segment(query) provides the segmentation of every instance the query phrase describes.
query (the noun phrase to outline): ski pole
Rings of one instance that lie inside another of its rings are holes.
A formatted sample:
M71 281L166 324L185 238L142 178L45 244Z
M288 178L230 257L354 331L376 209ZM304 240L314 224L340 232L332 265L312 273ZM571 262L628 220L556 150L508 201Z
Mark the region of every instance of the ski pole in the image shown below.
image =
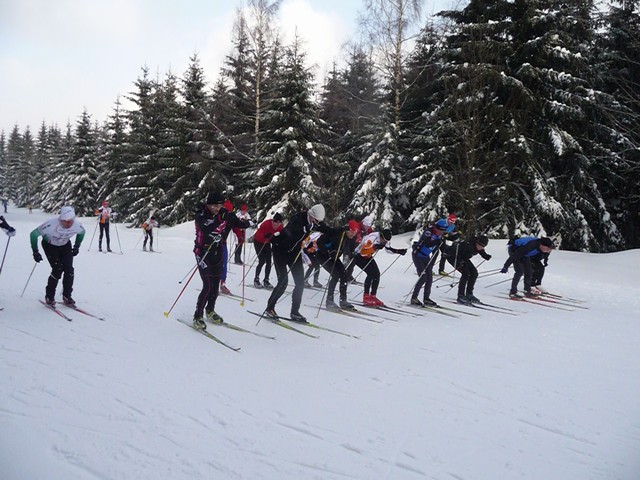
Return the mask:
M197 268L197 264L190 268L190 269L186 274L178 283L181 284L194 269Z
M169 310L164 312L164 317L168 317L170 313L182 295L187 286L190 282L194 275L197 270L197 263L196 263L191 274L191 275L178 295L176 299ZM205 259L209 253L213 244L211 244L208 248L207 250L200 261L200 262L204 262Z
M98 227L99 221L99 217L98 220L96 223L92 237L87 251L89 252L93 242Z
M340 240L334 261L331 268L329 281L323 290L323 293L315 318L318 318L322 304L323 304L325 296L328 290L329 283L330 283L333 276L333 272L338 259L341 248L345 234L344 230L341 235Z
M31 278L38 263L39 262L35 262L34 266L28 278L24 288L20 296L22 298L24 293L25 293L27 287Z
M114 222L115 232L116 230L116 235L118 242L120 250L120 253L123 254L123 252L121 246L118 229L117 227L117 223Z
M175 306L193 277L196 271L196 269L194 269L188 281L187 281L175 300L169 310L164 312L164 316L168 318L169 315Z
M267 244L268 243L264 243L260 249L257 255L253 260L251 264L248 269L247 268L246 274L244 274L241 282L244 283L246 275L250 272L253 267L255 263L258 259L264 248ZM246 250L245 248L245 252L246 254ZM239 282L238 287L240 284Z
M507 279L491 284L484 287L485 288L487 288L504 283L512 280L511 278L507 278Z
M243 267L242 288L242 298L240 302L240 306L244 308L245 291L245 287L246 267L246 248L243 248L243 262L242 269ZM244 235L244 230L243 233Z
M11 237L8 237L7 242L2 260L2 262L0 265L0 274L1 274L4 264L8 248Z
M411 288L411 290L403 297L403 301L405 301L408 296L412 294L416 286L420 281L423 275L425 275L428 270L432 268L436 258L437 258L437 255L433 255L429 260L423 271L420 274L418 279ZM434 282L431 283L435 283L435 280Z
M134 247L134 250L136 250L138 245L139 245L140 241L144 238L145 234L144 228L141 236L138 240Z

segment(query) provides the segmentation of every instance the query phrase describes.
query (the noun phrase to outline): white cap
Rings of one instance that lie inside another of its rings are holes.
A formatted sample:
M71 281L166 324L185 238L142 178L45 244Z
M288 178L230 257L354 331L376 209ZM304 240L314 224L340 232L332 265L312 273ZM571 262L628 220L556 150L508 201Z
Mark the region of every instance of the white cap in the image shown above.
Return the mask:
M72 206L63 206L60 211L60 220L69 221L69 220L73 220L75 217L75 212Z
M362 225L366 227L370 227L373 223L373 219L371 215L368 215L362 219Z
M314 219L318 221L323 221L325 217L325 209L323 205L322 204L318 204L311 207L308 211L308 215Z

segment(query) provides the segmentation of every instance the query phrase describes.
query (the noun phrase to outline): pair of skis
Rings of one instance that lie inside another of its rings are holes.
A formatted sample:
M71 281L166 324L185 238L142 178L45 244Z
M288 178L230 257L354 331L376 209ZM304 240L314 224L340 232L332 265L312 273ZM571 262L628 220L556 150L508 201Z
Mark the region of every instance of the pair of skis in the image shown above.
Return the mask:
M67 315L55 305L48 305L44 300L39 300L41 304L61 317L68 321L72 321L73 319ZM105 318L101 317L76 306L62 304L66 307L79 313L96 319L104 322Z

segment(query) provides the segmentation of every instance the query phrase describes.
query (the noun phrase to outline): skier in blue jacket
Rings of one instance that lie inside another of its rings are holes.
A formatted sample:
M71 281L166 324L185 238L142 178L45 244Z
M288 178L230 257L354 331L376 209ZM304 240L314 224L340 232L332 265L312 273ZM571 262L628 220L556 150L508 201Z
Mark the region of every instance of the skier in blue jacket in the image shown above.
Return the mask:
M541 291L532 286L532 278L533 272L531 259L540 253L549 253L554 247L552 240L546 237L539 238L530 236L513 239L509 244L509 257L501 270L501 273L507 273L509 267L512 263L515 271L509 294L510 298L522 298L517 289L520 280L524 275L524 295L527 297L534 297L541 294Z

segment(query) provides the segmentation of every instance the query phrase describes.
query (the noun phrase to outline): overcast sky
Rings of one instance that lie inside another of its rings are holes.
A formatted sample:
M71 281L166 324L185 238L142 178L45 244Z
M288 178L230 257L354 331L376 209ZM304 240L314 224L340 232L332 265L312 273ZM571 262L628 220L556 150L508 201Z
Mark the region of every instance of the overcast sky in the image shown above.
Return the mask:
M244 4L241 0L0 0L0 128L7 136L17 123L22 133L27 125L35 136L43 121L63 127L70 121L73 126L85 107L95 120L104 121L111 112L116 98L131 92L144 64L162 76L169 70L181 77L192 54L197 51L208 81L216 80L221 62L229 52L232 27L236 9ZM341 46L356 35L357 16L362 4L362 0L284 0L280 10L280 21L285 34L289 39L296 28L306 43L310 61L317 64L323 73L335 58L340 58ZM432 13L451 5L452 0L424 0L424 13Z

